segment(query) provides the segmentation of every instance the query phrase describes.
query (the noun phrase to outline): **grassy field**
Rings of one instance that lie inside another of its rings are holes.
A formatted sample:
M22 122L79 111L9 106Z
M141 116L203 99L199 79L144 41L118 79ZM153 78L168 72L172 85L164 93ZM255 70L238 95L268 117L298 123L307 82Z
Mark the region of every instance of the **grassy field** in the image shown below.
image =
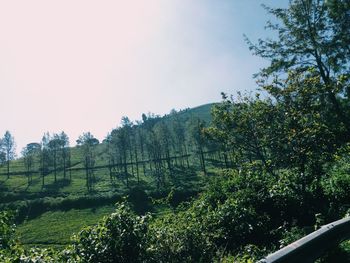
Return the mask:
M70 239L73 234L79 232L84 227L95 224L104 216L114 212L114 206L103 206L103 207L84 209L73 209L66 211L49 211L32 220L28 220L18 226L16 231L20 241L23 244L30 247L37 246L41 247L46 246L55 247L60 246L64 246L70 243Z
M150 173L145 175L140 172L140 182L139 187L135 177L131 178L129 188L125 184L124 180L116 179L110 180L108 169L100 169L95 172L96 179L93 191L87 191L85 184L85 176L84 171L74 171L71 180L64 180L61 173L57 175L58 180L55 184L53 173L45 177L45 186L42 187L41 174L34 174L32 183L28 186L26 177L22 175L11 175L9 179L0 177L0 186L2 190L2 205L10 204L18 208L22 208L17 228L17 232L20 242L29 247L39 246L62 247L68 244L72 235L85 226L94 224L105 215L110 214L114 209L113 203L127 195L129 200L134 206L135 211L141 213L148 211L162 214L168 207L159 206L150 210L149 205L152 199L163 198L174 186L177 191L173 201L175 205L183 200L187 200L197 193L205 184L205 179L202 174L197 168L187 169L174 168L173 175L167 174L165 187L161 191L157 191L154 177Z
M52 173L44 177L45 183L42 187L42 175L37 173L33 175L33 181L28 185L27 181L27 177L24 175L11 175L9 179L3 176L0 180L0 186L3 190L4 193L7 190L16 193L33 193L44 192L50 195L59 194L57 193L66 194L72 194L79 195L87 192L85 174L83 170L82 170L72 172L72 179L71 181L68 175L64 180L63 174L58 172L57 176L57 180L55 183L53 173ZM95 190L100 192L112 190L125 188L122 181L116 180L111 181L107 169L100 169L95 171L95 175L96 179L94 185Z
M43 178L40 172L40 156L35 157L35 164L32 168L32 179L29 184L23 159L11 160L10 167L10 174L8 178L6 165L0 166L0 209L11 209L16 210L16 222L18 226L17 231L20 241L27 246L62 246L68 244L72 234L78 232L82 227L96 223L99 219L113 211L115 202L126 196L133 206L136 213L142 214L147 211L158 213L166 212L169 207L160 205L152 207L151 200L164 198L172 189L176 189L170 206L174 206L183 201L188 200L200 192L205 186L206 178L201 171L198 157L192 150L192 155L189 159L190 168L177 166L174 160L171 175L165 163L161 174L162 180L160 188L157 187L157 176L154 171L154 163L152 170L149 163L146 163L146 169L145 174L140 163L138 173L140 178L137 178L136 166L128 165L129 181L128 187L125 178L121 174L111 178L108 168L94 169L93 187L88 190L86 183L86 176L82 160L84 160L81 149L77 147L71 147L71 165L65 175L62 171L57 171L56 180L53 170ZM210 110L212 103L184 111L179 114L179 119L184 122L196 115L210 123ZM106 144L102 143L96 147L96 161L95 166L105 166L108 162L106 152ZM209 175L216 165L208 166ZM172 116L165 116L165 120L170 121Z
M28 185L28 177L24 174L14 174L7 178L5 166L0 167L0 190L2 194L11 193L16 194L22 198L26 197L30 199L30 195L37 193L45 193L46 196L69 195L83 195L87 193L85 172L80 161L81 157L75 148L72 154L72 162L74 165L69 168L73 169L70 176L68 171L65 179L62 171L57 172L57 180L55 183L53 171L44 177L44 186L42 175L38 172L32 174L32 182ZM102 193L112 191L123 193L127 192L126 182L120 178L114 178L111 181L108 168L102 168L94 170L95 180L93 184L93 191ZM155 177L152 171L147 166L146 174L143 174L143 168L139 166L140 183L146 189L153 190L156 188ZM181 178L187 180L188 170L183 168L178 169L175 167L174 175L165 177L169 179L164 183L172 185L174 182L181 183ZM25 171L23 163L21 159L11 162L11 172L16 173ZM96 166L107 164L102 153L103 149L100 149L101 152L96 161ZM193 155L191 162L191 174L196 173L201 169L193 165L198 162ZM134 175L129 174L129 179L131 187L137 183L135 165L134 168ZM131 174L131 168L129 165L128 170ZM37 166L35 170L40 169Z

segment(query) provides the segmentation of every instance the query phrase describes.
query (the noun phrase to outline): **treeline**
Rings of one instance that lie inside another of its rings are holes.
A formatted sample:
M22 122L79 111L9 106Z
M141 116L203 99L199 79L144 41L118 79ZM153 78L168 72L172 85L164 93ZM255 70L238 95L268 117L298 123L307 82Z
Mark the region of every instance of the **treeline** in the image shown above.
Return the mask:
M18 170L18 163L14 173L10 168L10 161L14 159L14 155L7 156L4 151L7 168L7 179L12 174L22 174L27 177L28 185L32 184L34 174L41 176L41 186L45 187L45 178L49 175L53 175L55 184L59 176L64 180L70 181L75 171L84 170L86 179L86 186L88 190L92 190L96 181L96 171L107 170L106 176L112 181L120 178L128 188L130 179L135 179L139 185L141 176L149 176L153 178L158 189L165 185L166 176L175 177L177 169L187 169L198 165L204 174L207 174L207 165L212 164L217 166L232 167L234 162L233 155L228 152L224 145L213 140L204 133L204 129L208 124L203 120L193 116L188 109L180 112L173 111L169 114L162 117L154 114L142 114L142 120L134 123L127 117L123 117L119 126L111 131L101 143L89 132L83 133L77 140L77 147L70 147L69 137L63 132L56 134L45 133L40 143L29 143L22 150L22 157L16 161L22 163L23 170ZM12 141L14 146L14 140L11 134L7 132ZM9 152L16 152L13 146Z
M205 121L194 116L173 110L170 114L163 117L152 114L142 114L142 120L134 123L127 117L122 118L120 126L112 130L106 137L102 144L99 144L97 139L89 132L80 136L77 142L86 176L86 184L89 191L93 188L95 177L94 172L99 169L108 169L109 177L110 180L121 179L129 188L129 181L134 178L139 185L141 181L141 176L149 176L154 179L157 189L161 188L165 184L166 176L175 177L177 169L187 169L191 167L199 165L203 173L207 175L206 163L216 163L229 166L226 153L222 154L223 148L204 134L204 128L208 125Z
M198 156L202 161L204 153L203 149L207 146L204 140L204 135L201 129L205 124L201 119L193 118L186 120L180 118L179 114L173 111L170 117L164 119L158 116L142 114L142 121L134 125L127 117L123 117L120 127L111 131L104 142L106 146L105 152L108 162L108 166L111 179L118 177L124 179L128 187L129 177L136 177L139 184L140 180L140 174L154 176L158 188L164 185L165 175L174 176L174 170L176 167L185 169L190 167L193 163L192 156ZM204 163L201 163L202 171L206 172Z
M65 179L68 175L72 176L68 169L71 165L71 157L68 136L64 133L50 135L49 133L45 133L40 143L29 143L22 149L21 153L22 157L16 161L17 163L16 171L11 171L11 161L14 161L16 156L16 146L14 138L9 131L6 131L4 138L1 141L1 149L3 149L0 153L3 156L2 161L2 165L6 164L6 174L8 179L13 174L18 174L25 175L28 180L28 186L32 183L34 173L35 174L41 174L42 185L45 185L45 177L51 173L54 175L54 181L57 182L57 174L62 171ZM21 162L24 169L18 171L18 163Z

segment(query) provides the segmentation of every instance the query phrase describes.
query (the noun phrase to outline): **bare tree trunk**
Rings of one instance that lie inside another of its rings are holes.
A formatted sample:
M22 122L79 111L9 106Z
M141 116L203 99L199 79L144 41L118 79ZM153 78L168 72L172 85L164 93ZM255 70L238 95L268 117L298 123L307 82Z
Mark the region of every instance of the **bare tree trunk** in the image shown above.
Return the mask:
M138 158L137 149L136 142L135 144L135 148L134 146L135 152L135 160L136 168L137 180L138 185L140 181L139 174Z
M184 147L185 151L186 158L187 168L189 169L190 168L189 164L189 160L188 151L186 145L184 145L185 149Z
M7 160L7 179L9 179L10 175L10 162L11 161Z
M123 159L124 163L124 174L126 178L126 186L129 187L129 182L128 173L127 164L126 155L126 151L124 151L124 161Z
M89 166L88 162L88 158L86 155L85 160L85 165L86 181L86 185L89 192L90 189L89 174L89 169L88 165Z
M54 180L56 184L57 178L57 166L56 153L54 155Z
M66 179L66 167L67 169L66 165L67 167L66 161L66 157L64 152L63 159L63 167L64 179Z
M205 163L204 153L202 147L203 146L199 146L200 156L200 161L201 165L204 175L208 175L207 174Z

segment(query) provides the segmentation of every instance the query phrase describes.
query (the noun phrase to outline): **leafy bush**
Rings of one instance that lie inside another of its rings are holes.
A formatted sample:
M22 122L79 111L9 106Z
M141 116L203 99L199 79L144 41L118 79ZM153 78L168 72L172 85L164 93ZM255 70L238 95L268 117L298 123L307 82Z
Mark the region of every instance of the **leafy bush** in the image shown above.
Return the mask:
M223 257L219 257L215 262L226 263L233 263L231 262L238 263L251 263L255 262L261 258L266 254L266 251L257 247L258 246L250 245L245 246L242 251L236 255L228 255Z
M148 217L140 217L135 215L131 210L129 206L124 203L120 203L117 207L116 211L109 216L104 218L100 223L95 226L85 228L77 235L73 239L73 244L69 249L64 252L67 262L98 262L102 263L123 262L142 262L146 255L146 245L147 223Z
M157 220L151 224L148 237L149 237L149 246L148 250L151 262L207 262L208 259L212 258L215 251L215 248L209 237L207 232L203 230L203 222L200 221L201 217L197 217L192 211L184 211L177 214L169 214Z
M129 197L130 205L124 202L118 204L115 212L94 226L85 228L73 238L73 244L59 254L49 250L34 250L26 251L15 242L11 243L13 232L8 215L2 213L0 229L4 246L1 262L99 262L103 263L122 262L206 262L210 261L229 262L252 262L306 234L310 229L304 227L314 225L316 211L324 206L328 207L328 202L321 202L319 206L313 204L318 200L331 199L339 203L339 207L347 201L347 185L348 164L343 162L329 170L329 176L323 179L321 195L313 195L310 188L309 192L300 191L300 184L298 176L294 170L281 170L275 177L268 173L257 163L249 164L238 171L226 170L219 175L211 178L207 188L197 199L180 205L175 209L154 219L149 216L138 216L132 209L133 205L138 204L137 211L142 213L148 204L147 194L142 189L134 188ZM44 199L36 202L50 202L51 207L60 207L65 200ZM175 189L166 198L169 203L176 193ZM76 204L85 204L86 199L71 201ZM306 225L305 217L312 218L312 224ZM326 221L330 218L326 213L321 215ZM305 214L301 207L310 209Z
M14 245L14 226L12 223L13 219L13 215L9 212L5 211L1 212L0 213L0 251L5 250L9 248Z
M350 168L349 157L343 157L334 164L328 172L328 176L323 180L322 184L326 195L335 202L344 203L348 202L350 199Z
M267 199L268 188L263 175L258 176L258 173L252 173L244 177L236 173L227 171L222 177L213 179L207 190L196 200L191 205L183 206L183 210L176 213L172 213L157 220L150 225L150 250L154 260L159 262L206 262L209 260L214 260L217 256L218 251L223 251L224 254L231 253L237 253L240 249L248 244L260 244L264 241L268 241L270 235L268 226L270 221L268 216L256 209L263 206ZM261 178L253 183L253 179L248 177L254 177Z
M0 213L0 262L9 263L17 262L20 263L51 263L58 262L57 254L53 250L39 249L32 249L28 251L25 250L20 246L15 238L15 226L13 223L13 215L9 212L4 211Z

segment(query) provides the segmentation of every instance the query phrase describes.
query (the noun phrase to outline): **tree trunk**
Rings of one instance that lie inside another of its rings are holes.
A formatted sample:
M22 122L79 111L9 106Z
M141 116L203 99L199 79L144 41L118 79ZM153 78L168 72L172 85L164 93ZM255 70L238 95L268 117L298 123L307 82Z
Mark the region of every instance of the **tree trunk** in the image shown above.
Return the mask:
M7 160L7 179L9 179L10 175L10 162L11 161Z

